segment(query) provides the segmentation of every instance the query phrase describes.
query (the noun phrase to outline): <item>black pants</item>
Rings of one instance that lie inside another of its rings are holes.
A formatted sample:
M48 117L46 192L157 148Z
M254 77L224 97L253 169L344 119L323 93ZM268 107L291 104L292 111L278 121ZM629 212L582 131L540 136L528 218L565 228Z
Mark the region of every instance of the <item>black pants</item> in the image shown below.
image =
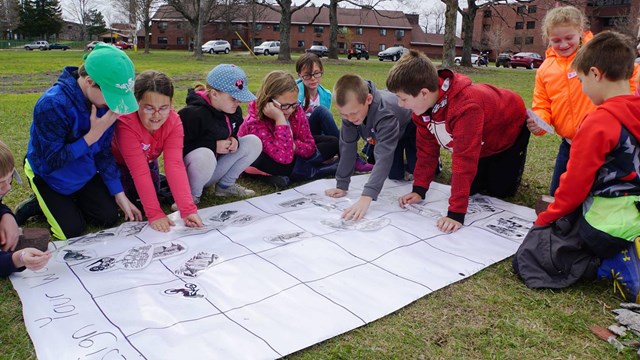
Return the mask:
M393 156L393 162L388 177L394 180L404 180L405 171L413 174L417 159L416 134L416 125L411 121L407 125L403 133L398 140ZM366 143L363 148L363 152L367 157L367 162L374 165L376 161L374 154L375 145ZM405 162L405 156L406 158L406 165Z
M40 205L51 227L52 232L57 239L66 239L76 237L83 233L87 223L103 228L113 226L118 220L118 207L99 174L96 174L85 186L73 194L65 195L59 193L50 188L42 178L37 175L34 176L33 181Z
M530 133L525 125L522 129L513 145L504 151L500 153L480 159L478 165L477 172L471 187L470 194L474 194L480 192L485 192L489 195L501 198L512 196L516 193L520 185L525 164Z
M283 164L275 161L263 151L260 155L254 162L252 166L262 171L272 175L285 176L290 176L294 168L295 162L295 158L290 164ZM339 142L337 138L332 136L316 135L314 139L316 146L322 157L322 160L326 160L330 159L338 153Z

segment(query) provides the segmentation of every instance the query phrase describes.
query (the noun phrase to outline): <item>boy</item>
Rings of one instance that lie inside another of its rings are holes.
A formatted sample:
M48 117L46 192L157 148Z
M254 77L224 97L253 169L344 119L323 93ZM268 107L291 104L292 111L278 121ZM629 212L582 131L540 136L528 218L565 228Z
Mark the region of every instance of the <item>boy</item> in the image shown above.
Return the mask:
M562 176L554 200L545 211L541 213L514 258L514 267L529 287L566 287L582 277L593 277L598 258L609 258L627 248L640 233L640 145L640 97L630 95L629 81L634 69L635 48L624 35L613 32L601 32L579 50L572 64L582 84L582 90L597 107L584 118L572 142L567 170ZM559 225L570 218L575 218L571 225L574 236L560 234ZM543 266L549 262L557 267L565 265L570 271L548 270ZM557 249L566 251L548 253L549 232ZM559 278L560 274L576 274L573 278ZM550 254L552 263L547 259Z
M417 159L412 192L401 197L399 201L401 207L418 202L424 199L437 167L440 146L452 152L452 167L451 190L448 213L437 221L438 230L448 233L456 231L464 224L469 195L485 190L492 196L505 197L514 195L519 186L526 158L529 133L525 125L526 111L522 98L514 92L484 84L473 84L469 78L446 69L437 71L427 56L422 53L412 50L396 63L390 71L386 82L388 90L396 94L399 105L413 111L413 121L417 128Z
M346 220L359 220L364 216L372 200L376 200L385 180L393 167L401 168L404 175L404 159L402 155L403 149L396 149L398 143L412 119L410 111L400 108L393 94L387 91L379 91L372 82L355 75L347 74L338 79L334 87L334 91L337 108L343 120L340 132L340 159L336 173L337 187L326 190L325 194L331 197L340 197L345 196L349 186L350 178L354 171L355 161L357 154L357 143L360 137L366 140L370 145L374 145L375 165L359 199L355 204L344 211L342 217ZM405 140L415 144L415 138ZM411 154L406 157L410 158Z
M118 206L122 209L127 220L141 220L141 213L125 196L120 180L120 174L111 151L111 142L118 114L125 114L137 111L138 105L133 93L134 77L134 65L125 53L108 44L99 44L89 53L82 67L66 67L54 85L42 95L35 105L24 169L39 204L47 219L54 237L61 239L76 237L84 231L87 220L100 227L112 226L118 219Z
M27 248L14 252L19 236L19 229L14 216L9 208L1 202L3 198L12 188L12 183L14 179L19 182L20 179L16 170L13 156L6 144L0 141L0 277L8 277L12 272L21 271L26 267L32 270L37 270L45 266L49 259L50 255L34 248Z

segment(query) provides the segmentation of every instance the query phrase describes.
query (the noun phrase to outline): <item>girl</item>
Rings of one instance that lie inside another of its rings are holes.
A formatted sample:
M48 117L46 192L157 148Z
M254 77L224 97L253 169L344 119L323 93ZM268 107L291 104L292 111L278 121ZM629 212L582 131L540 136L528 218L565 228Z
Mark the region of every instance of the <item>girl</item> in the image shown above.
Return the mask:
M172 106L174 88L170 78L164 74L156 71L145 71L135 78L134 92L139 108L137 112L120 116L112 146L112 150L121 170L123 186L129 199L136 199L138 194L151 227L157 231L168 232L175 223L167 217L161 208L156 193L159 187L159 173L157 158L164 152L164 163L168 182L185 224L189 227L202 227L203 223L197 212L197 208L191 196L184 163L182 158L183 128L179 117Z
M256 136L248 136L238 139L238 130L243 121L240 103L254 100L255 96L248 90L247 77L242 69L234 65L220 64L209 72L206 85L196 84L195 88L189 90L186 100L187 106L179 111L185 129L184 148L183 152L193 198L198 201L202 195L204 188L215 184L215 196L253 196L255 192L236 183L238 177L258 156L262 150L262 144Z
M295 180L301 180L335 173L336 164L323 166L322 162L332 158L338 153L338 138L330 136L317 136L317 143L312 136L304 110L298 104L298 87L291 75L283 71L272 71L264 79L257 95L257 100L250 103L246 120L240 127L239 136L256 135L262 140L263 151L252 166L265 173L281 177L286 185L290 176Z
M308 119L311 132L314 137L322 135L327 135L339 138L339 130L333 117L329 109L332 102L332 94L320 84L324 71L323 65L319 57L313 53L306 53L300 56L296 64L296 72L299 78L296 82L299 90L298 99L304 110ZM367 163L358 156L356 158L355 171L359 173L366 173L372 171L373 165Z
M571 70L571 64L579 48L593 37L591 31L585 31L586 20L584 14L573 6L552 8L546 15L543 21L542 28L543 38L549 41L549 47L546 52L546 57L536 74L532 109L538 116L551 125L562 138L557 157L550 187L550 195L553 196L559 184L560 175L565 172L569 158L570 144L584 116L596 107L582 91L582 87L575 70ZM528 129L535 135L544 135L546 132L536 125L533 119L529 118L527 122ZM631 92L635 91L635 83L630 81Z

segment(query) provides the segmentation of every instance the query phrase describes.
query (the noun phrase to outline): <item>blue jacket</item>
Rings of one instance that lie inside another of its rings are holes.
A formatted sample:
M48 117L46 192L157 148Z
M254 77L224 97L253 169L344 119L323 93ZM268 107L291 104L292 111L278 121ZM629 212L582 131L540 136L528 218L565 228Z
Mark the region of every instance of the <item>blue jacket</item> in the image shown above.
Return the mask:
M28 145L27 158L34 173L39 176L55 191L64 195L69 195L79 190L99 172L112 196L123 191L120 179L120 174L111 151L111 143L114 132L115 124L108 129L97 142L89 146L82 137L90 130L91 103L85 97L77 82L77 67L65 67L57 82L41 96L34 107L33 122L30 129L30 139ZM100 117L106 113L107 109L98 109L96 116Z
M320 105L330 109L332 101L332 96L331 92L321 86L323 85L318 85L318 92L320 100ZM297 79L296 82L299 92L298 96L298 100L301 105L304 105L304 84L302 79Z
M13 263L12 256L13 252L5 251L0 250L0 277L7 277L14 272L21 271L25 269L24 267L20 269L16 268ZM9 207L0 202L0 218L6 214L10 214L10 215L14 216Z

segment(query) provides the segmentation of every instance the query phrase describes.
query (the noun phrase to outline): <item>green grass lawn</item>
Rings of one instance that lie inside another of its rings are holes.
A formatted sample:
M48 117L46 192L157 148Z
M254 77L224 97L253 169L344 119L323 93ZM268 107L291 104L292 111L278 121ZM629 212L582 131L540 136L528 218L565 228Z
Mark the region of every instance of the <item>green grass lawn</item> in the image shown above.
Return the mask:
M426 296L406 307L377 321L289 356L290 359L450 359L454 358L543 359L600 359L617 357L636 358L633 352L618 354L606 342L599 340L588 331L592 325L608 326L614 320L610 312L620 301L607 285L599 282L581 284L563 291L531 291L513 275L509 259L480 272L472 277ZM81 65L83 51L50 52L0 51L0 138L10 146L19 163L25 156L33 107L41 92L54 83L63 65ZM129 52L138 72L153 69L165 72L173 78L176 86L175 108L183 107L187 88L197 81L204 81L208 71L219 63L233 63L242 67L248 75L250 90L255 93L263 77L271 70L282 69L294 73L295 63L280 63L273 57L252 57L246 54L208 55L198 62L188 52L168 51L155 51L150 54ZM23 323L21 304L9 280L0 280L0 359L34 359L35 353ZM526 168L520 192L509 201L532 208L539 195L547 192L559 140L556 136L531 138ZM512 89L522 95L526 104L530 104L535 72L522 69L498 69L490 67L464 71L475 81ZM380 88L384 88L386 75L393 63L374 60L325 60L324 86L330 89L338 78L345 73L355 73L374 81ZM13 208L31 192L27 184L16 186L3 200ZM262 195L272 192L274 188L243 179L243 183ZM211 195L205 195L200 206L206 207L238 199L217 199ZM445 170L437 180L443 183L449 183L450 157L444 151ZM28 226L46 226L36 222Z

